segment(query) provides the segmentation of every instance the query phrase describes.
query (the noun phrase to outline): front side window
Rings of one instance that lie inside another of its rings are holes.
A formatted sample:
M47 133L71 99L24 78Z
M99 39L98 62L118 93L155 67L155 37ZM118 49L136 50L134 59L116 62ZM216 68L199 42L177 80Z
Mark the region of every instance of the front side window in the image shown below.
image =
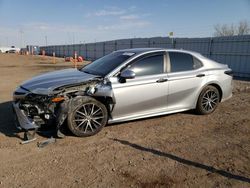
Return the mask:
M137 61L131 65L130 65L129 69L133 71L133 73L134 71L136 76L141 76L152 75L159 74L163 73L163 68L164 60L163 55L153 55L155 56L146 57L142 59Z
M169 55L171 67L171 72L175 72L186 71L197 69L201 67L202 65L202 63L197 59L191 55L189 54L178 52L169 52Z

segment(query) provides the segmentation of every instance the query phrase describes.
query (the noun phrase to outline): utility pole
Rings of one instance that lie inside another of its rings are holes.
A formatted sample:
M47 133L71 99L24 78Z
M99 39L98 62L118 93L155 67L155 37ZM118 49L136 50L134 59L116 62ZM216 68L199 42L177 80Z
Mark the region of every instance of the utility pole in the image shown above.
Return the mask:
M23 46L23 36L24 32L21 28L19 31L20 35L20 48L24 47Z
M9 39L10 38L6 37L6 46L9 46Z
M70 34L71 33L67 32L68 44L71 44L71 39Z
M47 47L47 36L45 36L45 43Z

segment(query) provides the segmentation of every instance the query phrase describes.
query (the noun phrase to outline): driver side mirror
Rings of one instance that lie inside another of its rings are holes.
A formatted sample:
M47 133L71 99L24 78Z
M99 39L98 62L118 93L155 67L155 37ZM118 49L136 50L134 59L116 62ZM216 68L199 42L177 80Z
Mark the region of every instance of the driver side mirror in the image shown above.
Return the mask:
M135 78L135 73L131 70L127 69L127 70L122 71L120 75L120 80L119 78L120 83L126 83L126 79L131 79Z
M123 70L125 71L121 72L120 77L124 79L131 79L135 78L135 74L132 70L126 69L128 70Z

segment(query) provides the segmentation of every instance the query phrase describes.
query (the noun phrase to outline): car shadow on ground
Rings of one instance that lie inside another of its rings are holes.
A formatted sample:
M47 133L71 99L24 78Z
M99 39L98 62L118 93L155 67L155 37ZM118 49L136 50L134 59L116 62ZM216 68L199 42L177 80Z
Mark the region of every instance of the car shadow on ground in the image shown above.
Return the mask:
M234 174L231 173L224 170L214 168L213 166L210 166L193 161L186 159L180 157L172 154L160 151L155 149L149 148L124 140L113 138L109 138L112 140L121 144L132 147L132 148L145 152L151 153L155 155L167 158L178 162L185 165L191 166L208 171L209 172L217 174L225 177L230 179L234 179L240 181L250 183L250 178Z
M0 133L4 134L5 136L12 137L16 137L21 138L16 134L19 132L20 132L16 127L14 121L14 117L12 107L12 102L10 101L6 102L4 102L0 104Z

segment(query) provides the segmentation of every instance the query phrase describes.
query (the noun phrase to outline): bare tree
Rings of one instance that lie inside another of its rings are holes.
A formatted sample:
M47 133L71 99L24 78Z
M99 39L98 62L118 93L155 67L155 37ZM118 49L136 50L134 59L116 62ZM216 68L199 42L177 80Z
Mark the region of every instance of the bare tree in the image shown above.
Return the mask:
M245 35L250 33L250 28L249 24L245 21L241 21L239 24L238 31L238 35Z
M250 26L247 21L242 21L237 25L239 26L235 26L234 24L229 25L225 24L222 25L218 24L214 26L215 32L214 31L214 36L228 36L239 35L243 35L250 34Z

